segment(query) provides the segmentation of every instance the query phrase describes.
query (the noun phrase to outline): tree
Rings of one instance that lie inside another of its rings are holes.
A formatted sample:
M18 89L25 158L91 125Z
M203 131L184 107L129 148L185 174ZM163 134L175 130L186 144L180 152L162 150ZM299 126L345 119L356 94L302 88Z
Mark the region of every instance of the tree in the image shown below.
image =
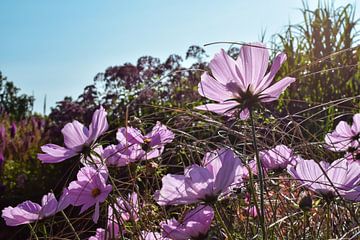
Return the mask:
M19 95L20 88L16 87L12 81L8 81L6 77L2 75L0 70L0 114L4 113L8 113L11 117L17 120L23 119L31 114L33 106L34 100L35 100L33 96L29 96L25 94Z

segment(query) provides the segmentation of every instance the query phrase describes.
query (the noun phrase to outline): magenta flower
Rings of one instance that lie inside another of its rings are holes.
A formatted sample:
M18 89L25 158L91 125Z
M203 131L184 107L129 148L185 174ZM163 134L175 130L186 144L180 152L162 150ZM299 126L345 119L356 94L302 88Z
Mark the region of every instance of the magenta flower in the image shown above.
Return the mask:
M70 183L68 188L69 192L69 198L72 205L77 206L82 206L80 213L82 213L90 207L95 205L95 211L93 215L93 222L97 223L99 216L100 207L100 203L104 202L109 194L112 190L112 186L106 184L108 176L107 170L103 169L96 169L92 167L87 166L80 169L77 175L77 181L73 181Z
M163 237L166 237L175 240L201 239L205 239L210 228L212 221L214 217L214 210L209 206L205 206L201 205L194 209L195 210L190 211L185 215L184 220L180 222L175 219L171 219L160 223L162 229L162 233Z
M347 123L343 121L339 122L334 131L330 133L326 134L325 138L326 146L329 150L337 152L345 151L349 151L350 153L353 149L355 150L359 147L360 143L360 113L353 115L353 123L351 127L348 123Z
M269 170L285 169L289 163L290 164L293 161L294 157L293 151L291 149L284 145L278 145L274 148L269 150L260 151L259 154L260 159L263 167Z
M130 127L124 128L120 128L117 133L117 139L122 146L128 146L137 145L141 146L143 151L142 156L142 160L148 160L154 158L159 157L163 151L166 144L172 142L175 136L173 132L171 131L164 125L159 122L158 121L149 134L143 135L140 130Z
M258 214L256 206L250 206L245 209L247 215L253 218L255 218L259 215Z
M237 175L242 173L242 165L240 159L236 157L233 151L229 149L222 149L205 154L203 161L203 166L201 166L194 164L185 169L185 175L168 174L162 178L162 189L155 192L155 199L159 205L171 205L195 203L200 201L208 203L214 201L230 192L233 188L238 187L241 183L242 175L238 176Z
M242 46L238 57L236 61L233 59L222 49L220 53L216 54L209 64L211 71L211 75L205 72L201 77L201 81L199 85L198 91L200 95L216 102L196 107L197 109L211 111L218 114L230 116L236 113L239 108L241 111L240 115L241 119L249 118L249 108L260 102L270 102L278 99L280 95L295 79L290 77L286 77L276 83L272 84L275 76L283 62L286 60L286 55L281 53L275 58L269 72L267 73L269 57L269 53L265 46L261 43L254 43L254 44Z
M299 160L295 166L288 166L288 172L291 176L297 180L309 189L325 197L332 197L337 196L338 192L341 196L345 196L349 192L353 191L360 183L360 172L359 163L355 162L350 163L344 159L339 159L330 164L323 161L318 163L313 160ZM323 173L322 168L324 171Z
M96 231L95 236L91 236L88 240L106 240L106 233L105 229L101 228L97 228Z
M33 222L54 215L58 212L64 210L68 205L63 196L60 198L59 203L56 199L53 193L49 193L43 196L42 200L40 205L31 201L26 201L20 204L15 207L10 207L12 206L7 207L2 210L2 217L5 221L7 226L16 226Z
M77 155L81 153L89 154L90 148L100 135L101 136L108 128L108 123L106 117L107 113L101 106L100 109L96 110L93 115L91 125L90 123L89 129L79 122L75 120L71 123L66 124L61 131L64 137L65 148L54 144L47 144L41 147L41 150L45 153L41 154L38 154L38 158L44 163L58 163Z

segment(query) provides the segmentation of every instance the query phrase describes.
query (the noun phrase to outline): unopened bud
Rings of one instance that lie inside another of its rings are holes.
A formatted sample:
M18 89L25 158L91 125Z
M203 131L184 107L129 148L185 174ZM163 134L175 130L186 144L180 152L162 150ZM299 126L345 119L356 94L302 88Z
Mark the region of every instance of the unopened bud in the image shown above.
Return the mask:
M300 209L302 209L304 211L309 211L312 207L312 199L310 195L306 195L304 196L300 199L299 204Z

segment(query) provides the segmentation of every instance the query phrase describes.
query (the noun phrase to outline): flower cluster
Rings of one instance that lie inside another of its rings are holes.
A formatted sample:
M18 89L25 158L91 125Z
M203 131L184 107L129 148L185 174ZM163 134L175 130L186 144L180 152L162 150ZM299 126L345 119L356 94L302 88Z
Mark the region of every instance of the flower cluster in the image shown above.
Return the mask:
M352 126L344 122L340 122L335 131L326 135L325 140L327 149L338 152L346 152L344 157L332 162L324 161L305 160L294 150L282 144L258 152L255 146L255 152L246 156L238 154L236 147L225 146L206 152L197 149L196 153L203 156L202 161L185 165L181 172L161 174L162 179L147 193L153 200L142 198L144 185L153 184L131 176L124 181L115 177L128 170L130 176L133 165L138 166L150 159L154 161L162 156L166 145L174 141L175 135L169 128L158 121L149 133L144 134L141 130L128 126L117 129L115 144L103 143L102 139L109 129L106 110L102 106L93 113L91 124L87 127L77 121L66 124L62 130L64 138L64 146L49 144L44 145L38 157L42 163L57 163L70 159L77 159L82 166L77 173L76 179L70 182L64 190L58 202L52 192L43 197L41 205L27 200L17 206L4 208L1 215L9 226L14 226L36 222L61 212L66 217L64 210L70 205L80 207L80 214L93 208L92 222L107 225L96 229L95 235L91 236L89 240L102 240L122 238L128 235L148 240L156 239L169 240L205 239L212 234L210 230L216 214L216 220L222 224L228 239L233 239L218 209L219 203L239 200L246 204L242 207L250 218L263 221L268 213L262 204L260 211L256 200L258 187L266 181L260 177L262 171L267 176L280 173L287 173L302 186L319 195L329 203L336 197L355 202L360 202L360 165L359 158L360 114L354 115ZM276 56L268 72L269 53L263 44L256 43L243 46L236 61L227 55L223 49L209 64L211 73L203 73L199 87L199 94L216 102L204 105L197 108L233 117L239 114L241 119L246 120L256 105L278 99L280 95L295 79L289 76L273 84L275 75L286 58L283 53ZM179 205L185 209L181 214L172 212L166 217L154 221L158 225L150 231L144 224L139 224L146 214L150 215L161 209L180 208ZM102 205L106 205L105 223L100 221ZM149 211L149 202L158 204ZM262 234L266 237L266 231L262 228ZM121 182L121 187L117 187L117 182ZM255 180L257 174L259 178Z
M43 153L38 154L39 160L44 163L58 163L79 155L80 162L84 165L77 173L77 179L69 183L68 187L65 188L58 202L52 192L44 196L41 205L28 201L22 203L15 207L8 207L2 210L2 216L5 220L7 225L14 226L30 223L52 216L68 207L70 205L81 207L80 214L92 207L96 206L92 218L96 224L100 215L100 204L104 203L108 198L113 189L113 185L109 184L109 173L108 166L115 166L120 167L139 160L146 160L159 157L164 150L166 144L172 142L174 138L174 134L165 126L158 121L151 132L145 135L141 134L140 130L130 127L118 129L117 137L118 145L110 145L104 148L98 139L108 131L107 113L102 106L94 112L90 126L88 128L78 121L74 121L65 125L62 131L65 147L53 144L47 144L41 147ZM108 229L115 237L119 236L119 225L127 221L137 221L139 208L136 193L132 193L127 200L120 197L116 198L116 203L108 208ZM100 228L97 231L96 236L90 239L105 239L104 230Z

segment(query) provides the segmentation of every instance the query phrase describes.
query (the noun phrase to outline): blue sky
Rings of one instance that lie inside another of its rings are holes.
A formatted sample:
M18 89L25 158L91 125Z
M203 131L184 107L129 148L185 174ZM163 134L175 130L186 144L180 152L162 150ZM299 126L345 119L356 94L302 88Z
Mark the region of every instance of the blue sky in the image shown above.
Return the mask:
M174 52L183 56L189 46L195 44L201 45L215 41L241 41L250 42L259 40L262 31L266 30L267 36L282 31L285 24L301 22L301 14L298 9L302 6L302 0L225 0L184 0L180 1L170 0L69 0L54 1L44 0L0 0L0 7L0 71L25 92L36 96L35 111L42 112L43 100L46 93L48 109L65 96L77 97L86 85L91 84L96 73L103 71L109 66L136 61L138 57L149 55L163 59ZM211 57L222 45L205 47ZM354 1L337 0L335 5L340 6ZM311 7L317 6L317 1L309 0ZM360 17L359 8L356 15Z

